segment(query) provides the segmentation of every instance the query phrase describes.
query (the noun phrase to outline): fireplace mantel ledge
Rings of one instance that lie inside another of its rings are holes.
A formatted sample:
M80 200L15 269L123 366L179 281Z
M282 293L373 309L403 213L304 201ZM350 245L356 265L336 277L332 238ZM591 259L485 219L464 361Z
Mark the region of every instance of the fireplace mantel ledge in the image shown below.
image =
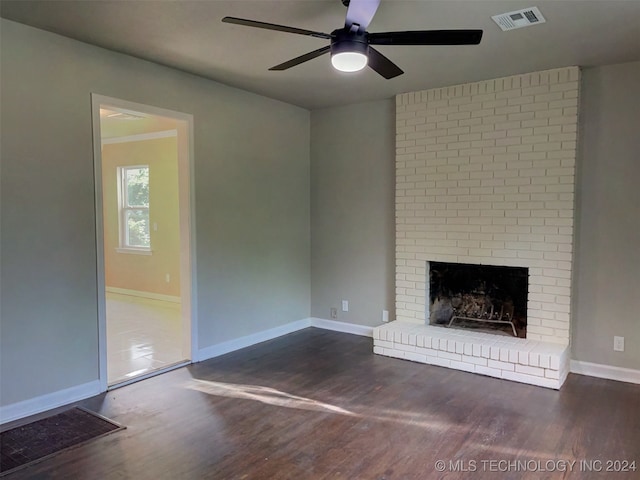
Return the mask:
M569 347L564 345L479 332L418 324L400 321L394 321L377 327L373 329L374 353L381 355L450 368L558 390L565 381L569 371Z

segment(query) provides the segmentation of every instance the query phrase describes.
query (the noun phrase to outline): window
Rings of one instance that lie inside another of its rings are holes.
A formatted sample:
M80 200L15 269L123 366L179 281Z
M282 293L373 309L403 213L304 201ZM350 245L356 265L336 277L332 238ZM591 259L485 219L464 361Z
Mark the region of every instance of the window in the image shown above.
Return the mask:
M120 251L124 253L135 253L150 254L151 250L149 211L149 165L138 165L134 166L118 167L119 186L118 191L119 213Z

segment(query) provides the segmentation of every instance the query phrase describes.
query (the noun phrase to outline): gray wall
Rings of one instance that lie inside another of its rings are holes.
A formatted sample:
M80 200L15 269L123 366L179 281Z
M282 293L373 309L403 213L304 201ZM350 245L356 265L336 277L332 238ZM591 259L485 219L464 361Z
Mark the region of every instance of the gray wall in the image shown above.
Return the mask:
M584 69L582 77L580 151L578 164L576 268L574 272L573 359L640 370L640 92L640 61L624 64ZM613 352L613 335L625 336L625 352Z
M312 316L329 319L331 306L338 308L338 320L358 324L372 326L381 324L382 309L390 310L390 318L394 319L394 254L395 104L393 100L381 101L313 111L311 117L311 207L312 243L311 276L312 293L311 308ZM342 299L350 301L350 312L340 312Z
M7 21L1 20L1 157L2 161L0 399L2 406L98 379L95 226L90 92L194 114L199 337L202 348L300 319L310 315L323 318L344 299L350 300L350 313L339 312L339 320L364 325L379 325L383 308L394 318L394 104L391 100L313 111L301 109L146 62ZM573 339L574 359L640 369L640 271L639 106L640 62L584 70L583 74L581 152L578 168L578 206ZM626 336L626 353L612 352L612 335ZM313 254L310 258L310 221Z
M572 359L640 370L640 190L640 95L640 61L626 64L584 69L582 74L579 147L575 238L574 299L572 325ZM342 298L351 300L351 312L339 313L339 320L368 325L380 324L380 310L386 307L393 308L393 161L394 105L389 101L312 111L311 183L312 209L312 317L329 318L330 307L339 307ZM613 352L613 335L625 336L625 352Z
M98 379L98 347L93 155L90 92L194 114L195 121L195 161L199 343L201 348L308 317L310 313L309 151L311 118L308 111L124 55L114 53L2 19L1 28L1 116L2 194L1 244L2 280L0 360L1 365L0 404L6 405Z

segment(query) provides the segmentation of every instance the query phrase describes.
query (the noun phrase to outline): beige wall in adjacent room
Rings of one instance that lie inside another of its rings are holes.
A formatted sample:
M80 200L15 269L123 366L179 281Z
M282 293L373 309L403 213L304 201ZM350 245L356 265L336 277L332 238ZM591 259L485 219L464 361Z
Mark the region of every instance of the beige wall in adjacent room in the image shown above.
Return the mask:
M311 273L312 296L311 305L312 316L329 320L331 307L338 309L338 321L370 326L381 325L382 309L389 310L390 318L394 319L394 197L395 105L393 100L380 101L313 111L311 117L311 218L312 244ZM341 312L341 300L349 300L349 312Z
M580 118L581 125L578 163L576 268L574 274L574 308L572 357L577 360L640 370L640 90L640 62L583 69ZM613 336L625 336L625 352L613 352Z
M171 137L120 143L110 143L102 145L102 169L105 269L105 284L108 287L180 297L180 239L178 177L178 160L177 137ZM141 255L119 252L120 242L118 196L118 166L149 165L149 186L151 255Z

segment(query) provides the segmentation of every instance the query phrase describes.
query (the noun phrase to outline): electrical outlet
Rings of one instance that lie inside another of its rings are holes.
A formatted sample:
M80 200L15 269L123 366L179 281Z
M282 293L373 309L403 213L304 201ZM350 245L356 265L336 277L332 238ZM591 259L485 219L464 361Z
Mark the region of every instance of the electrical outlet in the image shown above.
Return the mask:
M624 352L624 337L616 336L614 336L614 345L613 347L614 351Z
M349 310L349 304L348 300L342 300L342 311L344 312L348 312Z
M387 310L383 310L382 313L382 322L386 322L385 323L389 321L389 311Z
M337 314L337 308L331 308L330 311L330 315L332 319L336 319L338 315Z
M165 275L165 279L166 283L170 283L171 279L169 272Z

